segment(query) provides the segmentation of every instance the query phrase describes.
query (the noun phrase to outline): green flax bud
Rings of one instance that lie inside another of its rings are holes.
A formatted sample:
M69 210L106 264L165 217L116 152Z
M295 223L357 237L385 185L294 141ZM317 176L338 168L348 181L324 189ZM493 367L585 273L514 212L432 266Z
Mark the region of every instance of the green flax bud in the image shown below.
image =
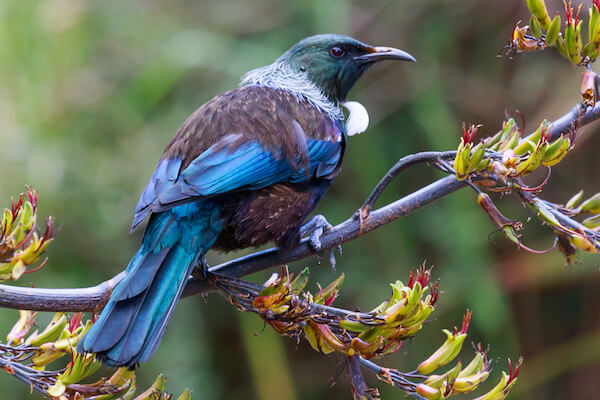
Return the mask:
M548 29L546 33L546 36L545 41L547 45L551 46L555 44L559 36L560 27L561 23L561 19L559 15L557 14L552 20Z
M540 25L543 29L547 30L550 24L550 20L544 0L527 0L527 5L530 11L538 20Z

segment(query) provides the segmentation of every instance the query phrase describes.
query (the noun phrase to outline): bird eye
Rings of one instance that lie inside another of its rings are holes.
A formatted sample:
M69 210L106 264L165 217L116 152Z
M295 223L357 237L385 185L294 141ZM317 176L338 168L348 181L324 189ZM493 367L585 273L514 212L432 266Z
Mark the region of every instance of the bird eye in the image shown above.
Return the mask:
M345 53L345 52L342 48L335 46L330 49L330 53L334 58L338 58L342 57Z

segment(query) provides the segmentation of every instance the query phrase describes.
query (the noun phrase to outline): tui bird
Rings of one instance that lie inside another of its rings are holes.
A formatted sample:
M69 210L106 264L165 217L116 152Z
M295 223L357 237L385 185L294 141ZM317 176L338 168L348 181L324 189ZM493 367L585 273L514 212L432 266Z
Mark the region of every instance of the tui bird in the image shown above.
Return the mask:
M369 67L379 60L415 60L410 54L395 48L370 46L344 35L324 34L306 38L296 44L270 65L250 71L242 79L240 87L217 96L202 106L185 121L166 148L137 205L131 230L135 229L150 215L141 247L130 261L124 278L116 287L100 316L78 345L78 352L94 352L106 365L132 367L149 359L157 349L174 308L192 271L210 248L227 251L274 242L280 247L288 247L298 242L303 235L311 234L312 247L319 250L319 235L330 226L321 215L302 225L340 170L348 136L365 131L369 116L358 102L345 102L349 90ZM350 114L346 123L339 105L345 105Z

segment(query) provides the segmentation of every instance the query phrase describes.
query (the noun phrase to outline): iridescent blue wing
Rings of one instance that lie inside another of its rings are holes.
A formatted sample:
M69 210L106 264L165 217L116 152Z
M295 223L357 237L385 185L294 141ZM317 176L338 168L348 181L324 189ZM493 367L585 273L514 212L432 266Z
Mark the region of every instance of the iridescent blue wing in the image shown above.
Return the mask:
M308 139L303 146L302 153L294 160L284 157L283 151L266 148L257 141L246 142L233 149L222 143L215 144L194 159L187 167L180 171L182 161L178 159L162 159L143 193L136 209L132 230L138 226L149 212L160 212L177 205L198 199L244 190L258 189L278 183L301 183L313 179L326 178L333 174L341 160L343 146L340 141L332 141ZM225 136L224 141L229 141Z

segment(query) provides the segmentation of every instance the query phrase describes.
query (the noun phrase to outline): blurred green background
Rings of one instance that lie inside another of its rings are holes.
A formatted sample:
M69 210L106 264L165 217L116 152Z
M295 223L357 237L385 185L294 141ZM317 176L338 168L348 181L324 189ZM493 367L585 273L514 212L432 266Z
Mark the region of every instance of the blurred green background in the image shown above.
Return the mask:
M497 132L506 111L521 110L531 129L543 118L555 119L577 104L581 72L550 50L541 54L526 54L514 60L495 57L508 40L515 21L529 19L524 0L288 1L263 0L171 1L0 0L0 202L3 207L28 184L39 190L41 215L54 215L62 229L49 251L49 264L40 272L25 276L18 284L51 287L91 286L121 271L138 245L142 233L128 234L133 209L168 140L188 115L214 95L236 86L243 72L269 63L302 37L323 32L347 33L373 45L389 45L407 50L419 60L418 64L382 63L369 71L349 96L367 106L372 121L368 132L350 140L344 170L316 210L336 224L355 211L378 180L399 157L422 150L456 149L462 121L481 123L483 136ZM464 190L344 246L336 274L312 258L296 263L292 268L312 267L312 290L317 282L328 283L343 271L347 276L338 305L371 309L388 293L387 282L407 278L409 270L426 260L441 281L442 294L434 321L397 353L382 363L409 371L442 343L441 329L459 324L466 307L474 311L469 340L491 344L491 358L500 360L488 388L506 366L506 357L525 356L525 365L512 399L556 399L597 398L600 387L599 257L583 257L577 267L566 271L560 254L529 255L502 240L478 206L473 191ZM159 371L168 374L168 389L178 394L188 385L197 399L350 399L350 391L340 356L322 357L304 343L278 337L253 315L242 315L217 295L210 295L207 302L198 297L181 300L156 356L137 372L141 388L150 384ZM589 125L575 151L556 169L543 195L550 200L562 202L582 187L589 195L598 190L600 131ZM420 166L405 173L386 192L380 203L397 198L442 175L430 168ZM552 238L536 219L525 223L525 242L536 249L551 246ZM28 388L5 374L0 374L0 399L28 398ZM512 195L498 202L503 213L526 222L529 214ZM7 332L17 318L16 310L0 310L1 332ZM383 398L402 398L403 394L371 378L369 382L380 389ZM215 264L236 256L211 253L208 262ZM557 1L548 1L551 15L563 5ZM257 283L265 280L269 272L252 277ZM469 346L465 346L463 360L470 359Z

